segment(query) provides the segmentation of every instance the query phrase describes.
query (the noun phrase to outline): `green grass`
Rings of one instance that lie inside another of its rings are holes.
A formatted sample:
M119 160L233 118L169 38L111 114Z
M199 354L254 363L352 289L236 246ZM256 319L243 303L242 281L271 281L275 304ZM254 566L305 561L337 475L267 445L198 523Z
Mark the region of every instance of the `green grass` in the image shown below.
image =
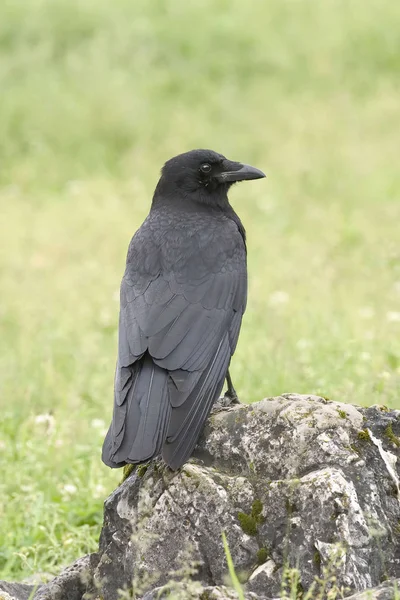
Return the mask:
M238 577L235 571L233 560L230 551L228 543L226 536L224 532L222 532L222 537L223 543L228 569L231 584L238 596L239 600L245 600L244 593Z
M146 214L161 165L170 156L194 147L209 147L267 171L268 179L236 186L230 198L247 226L250 280L248 309L233 366L234 381L242 400L250 402L286 391L319 393L336 400L400 408L400 289L399 52L400 3L389 0L253 0L156 1L106 0L3 0L0 4L0 314L1 324L0 347L0 577L21 579L37 571L53 571L96 547L102 515L102 502L121 476L100 464L100 446L111 415L119 286L129 239Z

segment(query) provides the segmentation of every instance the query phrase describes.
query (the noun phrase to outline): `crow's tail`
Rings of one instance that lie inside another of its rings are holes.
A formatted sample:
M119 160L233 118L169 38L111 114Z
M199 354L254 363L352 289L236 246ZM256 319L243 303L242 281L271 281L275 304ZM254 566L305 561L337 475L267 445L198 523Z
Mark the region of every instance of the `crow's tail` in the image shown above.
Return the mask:
M181 404L174 406L173 395L171 397L173 406L166 441L162 448L162 456L165 462L174 470L178 468L188 460L194 449L213 404L220 394L223 387L231 355L228 336L227 333L220 343L213 357L185 401Z
M113 419L103 444L102 459L105 464L113 468L120 467L128 463L139 463L149 459L159 454L166 437L170 421L171 409L168 392L168 372L155 364L147 353L132 365L125 367L117 365Z

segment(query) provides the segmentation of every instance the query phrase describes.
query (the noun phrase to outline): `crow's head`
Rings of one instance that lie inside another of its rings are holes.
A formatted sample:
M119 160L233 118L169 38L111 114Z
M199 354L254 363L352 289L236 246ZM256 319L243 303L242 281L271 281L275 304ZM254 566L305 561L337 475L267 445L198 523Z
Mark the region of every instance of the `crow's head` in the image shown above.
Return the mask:
M228 189L233 183L245 180L256 179L265 177L264 173L258 169L251 166L229 160L222 155L210 150L196 149L179 155L167 161L163 168L159 186L165 191L179 190L186 194L198 194L204 201L209 196L215 196L221 193L225 195Z

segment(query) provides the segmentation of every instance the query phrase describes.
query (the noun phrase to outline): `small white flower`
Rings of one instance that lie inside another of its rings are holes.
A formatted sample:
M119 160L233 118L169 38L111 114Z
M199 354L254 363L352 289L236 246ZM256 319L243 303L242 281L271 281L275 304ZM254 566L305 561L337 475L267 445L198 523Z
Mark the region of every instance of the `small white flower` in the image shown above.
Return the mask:
M391 373L387 371L383 371L377 376L385 380L390 379L391 375Z
M297 341L296 346L299 350L301 350L309 348L311 345L311 344L310 340L301 338Z
M73 539L70 537L68 537L64 539L63 544L64 546L68 546L72 544L73 543Z
M95 498L99 498L104 497L105 493L106 495L106 490L104 486L100 484L97 484L94 489L94 494L93 494Z
M289 295L286 291L278 290L274 292L269 296L269 304L273 306L283 305L284 304L288 303L289 299Z
M31 493L32 491L32 485L22 484L19 488L22 492L27 493Z
M0 451L5 450L6 448L6 443L2 440L0 438Z
M39 424L44 423L54 422L54 417L51 416L53 415L47 414L40 414L35 417L35 423Z
M66 484L62 486L62 492L68 495L72 495L76 493L77 492L77 488L75 485L71 484Z
M41 414L36 416L35 418L35 422L37 425L41 425L41 424L45 425L47 429L47 433L50 434L54 430L55 424L55 419L51 414L47 413L48 414Z
M105 426L105 422L101 419L93 419L91 422L91 426L95 429L99 429L104 430Z
M386 315L386 318L388 322L400 322L400 312L394 311L388 311Z
M360 317L364 319L370 319L374 317L375 313L374 309L371 307L361 307L358 312Z

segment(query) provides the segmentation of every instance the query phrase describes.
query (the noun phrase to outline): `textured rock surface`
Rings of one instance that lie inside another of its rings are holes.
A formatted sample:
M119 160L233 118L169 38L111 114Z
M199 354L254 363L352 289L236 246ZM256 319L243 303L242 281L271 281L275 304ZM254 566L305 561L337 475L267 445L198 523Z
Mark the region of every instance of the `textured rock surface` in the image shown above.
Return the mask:
M34 595L34 600L81 600L90 583L92 578L91 574L97 561L95 555L88 555L78 560L68 567L57 577L47 584L42 586L38 592Z
M393 600L399 597L400 587L400 579L386 582L379 586L371 590L366 590L366 591L357 593L347 598L347 600Z
M100 543L100 560L95 573L96 580L110 600L116 599L115 590L126 585L141 571L153 574L157 585L164 584L181 565L180 553L191 543L193 560L200 562L198 578L205 585L218 585L224 582L226 563L220 532L225 530L236 570L247 580L246 589L267 598L280 594L283 569L286 564L300 569L302 589L309 589L316 577L334 573L337 579L336 585L348 593L378 585L387 577L400 577L398 473L396 434L400 434L400 423L397 412L375 407L364 409L311 396L286 395L247 406L241 406L214 414L210 419L194 458L178 473L168 472L155 463L133 475L108 498L105 507L105 521Z
M199 592L197 593L190 592L185 585L179 585L179 583L169 595L168 591L158 587L142 596L142 600L168 600L173 594L173 600L237 600L238 598L237 594L231 589L225 586L209 586L205 587L201 586ZM264 600L264 598L252 593L247 593L245 596L245 600Z
M221 534L225 530L236 571L244 582L246 599L279 598L285 566L300 571L299 592L313 587L323 597L318 578L328 581L328 587L335 586L339 597L379 585L386 579L400 577L400 521L398 447L400 443L400 413L376 406L367 409L329 401L318 397L287 394L251 405L242 405L215 413L210 418L194 457L180 472L173 473L156 462L140 467L107 499L98 555L84 559L89 570L89 592L83 598L117 600L119 588L136 588L137 596L149 600L155 597L155 589L172 578L182 579L182 564L189 564L186 575L188 580L196 562L197 570L193 587L205 586L206 592L186 592L182 598L230 598L225 587L227 569ZM45 600L64 598L81 600L83 584L74 588L74 595L48 595L52 582L41 588L35 598ZM390 586L385 584L372 592L372 598L385 600L393 596ZM62 574L57 583L62 594ZM353 600L364 600L364 596L356 595Z
M78 560L68 567L58 576L46 584L36 586L17 583L11 584L4 582L0 582L0 600L81 600L88 587L91 582L93 569L95 565L93 562L94 555L88 555ZM9 599L4 593L8 593Z
M9 583L4 581L0 581L0 600L30 600L30 595L35 591L35 587L31 585L27 585L22 583Z

